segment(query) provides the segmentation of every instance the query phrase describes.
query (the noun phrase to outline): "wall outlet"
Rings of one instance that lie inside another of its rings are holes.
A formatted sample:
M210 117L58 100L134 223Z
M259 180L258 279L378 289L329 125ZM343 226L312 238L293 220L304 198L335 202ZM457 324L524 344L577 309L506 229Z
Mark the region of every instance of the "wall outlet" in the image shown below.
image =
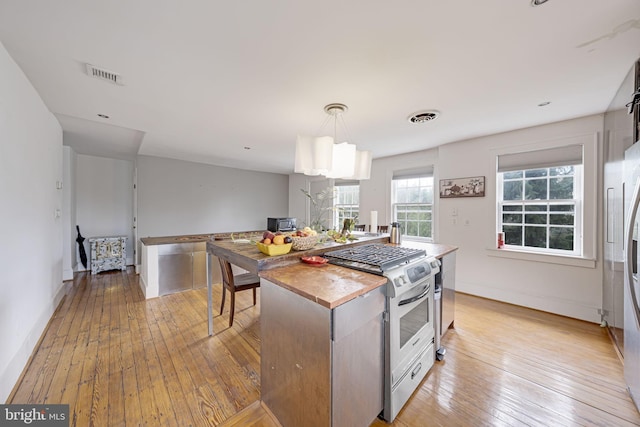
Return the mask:
M470 220L469 219L465 219L464 221L464 225L467 226L471 225L470 224Z

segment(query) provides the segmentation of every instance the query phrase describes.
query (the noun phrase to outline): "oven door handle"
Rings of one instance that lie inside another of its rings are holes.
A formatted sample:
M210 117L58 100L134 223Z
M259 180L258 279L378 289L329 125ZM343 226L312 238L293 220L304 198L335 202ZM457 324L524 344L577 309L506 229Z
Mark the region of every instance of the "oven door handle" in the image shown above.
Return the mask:
M405 300L401 300L398 304L398 306L402 306L405 305L410 304L423 298L429 294L430 290L430 286L427 286L425 290L422 294L416 296Z

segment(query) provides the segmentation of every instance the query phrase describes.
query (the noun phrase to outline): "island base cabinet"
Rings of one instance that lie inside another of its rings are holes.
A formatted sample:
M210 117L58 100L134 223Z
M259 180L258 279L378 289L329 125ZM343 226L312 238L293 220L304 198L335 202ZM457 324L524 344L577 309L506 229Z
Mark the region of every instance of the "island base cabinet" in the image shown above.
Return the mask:
M283 426L369 426L383 409L383 326L384 296L382 287L331 310L264 279L261 282L261 399Z

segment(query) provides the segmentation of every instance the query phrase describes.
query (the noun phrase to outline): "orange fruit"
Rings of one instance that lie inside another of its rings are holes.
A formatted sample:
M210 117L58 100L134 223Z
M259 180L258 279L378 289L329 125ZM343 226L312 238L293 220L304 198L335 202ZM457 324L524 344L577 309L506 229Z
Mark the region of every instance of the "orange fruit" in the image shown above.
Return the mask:
M270 245L272 243L271 239L267 238L263 239L262 243L265 245Z
M273 243L276 245L280 245L284 244L284 240L285 236L283 235L275 235L273 239Z

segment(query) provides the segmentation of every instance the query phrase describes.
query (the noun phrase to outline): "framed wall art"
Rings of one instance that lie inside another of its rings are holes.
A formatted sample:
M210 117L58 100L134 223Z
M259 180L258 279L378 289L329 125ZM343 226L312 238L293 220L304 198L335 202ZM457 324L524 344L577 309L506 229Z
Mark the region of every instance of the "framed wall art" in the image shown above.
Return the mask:
M476 177L470 177L450 179L444 179L440 180L440 198L480 197L485 197L485 176L478 176Z

